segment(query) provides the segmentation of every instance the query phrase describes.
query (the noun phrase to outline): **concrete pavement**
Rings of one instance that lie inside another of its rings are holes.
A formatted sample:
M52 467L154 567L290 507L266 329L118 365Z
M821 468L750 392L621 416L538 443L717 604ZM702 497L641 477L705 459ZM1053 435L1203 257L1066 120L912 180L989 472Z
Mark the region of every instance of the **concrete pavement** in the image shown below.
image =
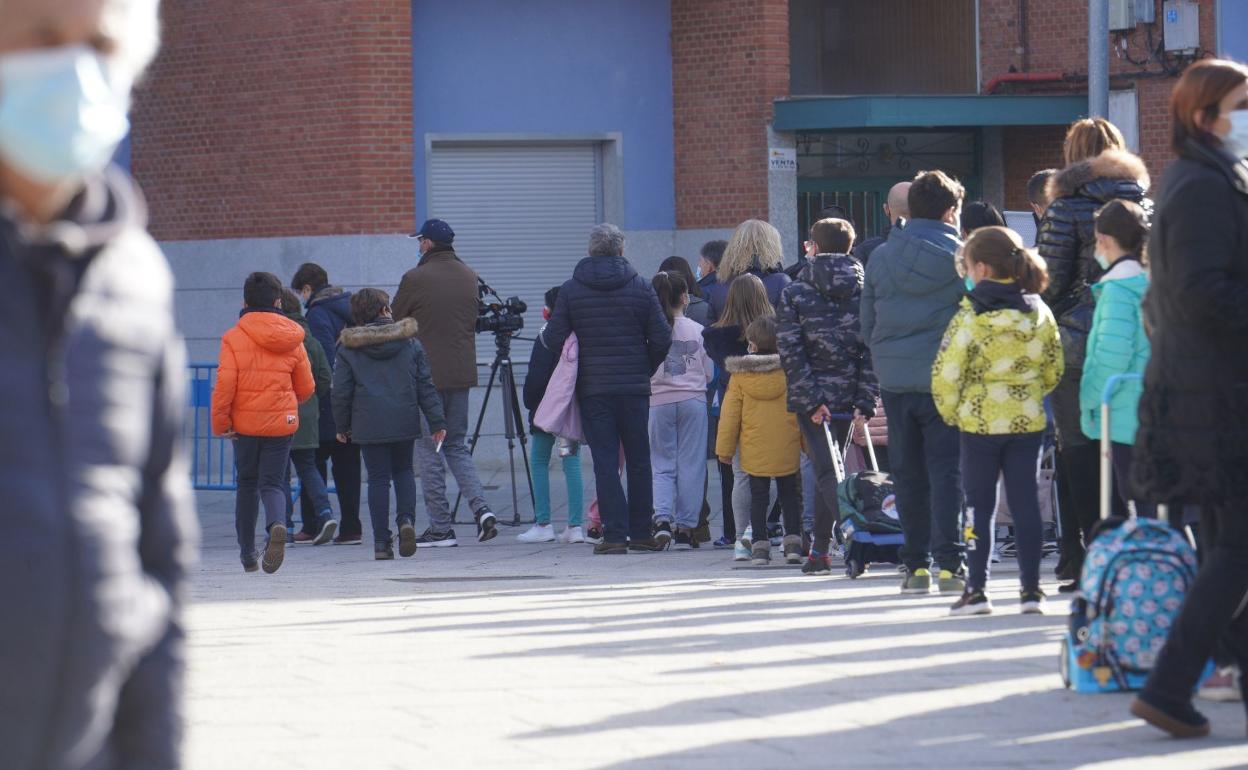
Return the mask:
M878 568L860 580L803 578L793 567L743 568L718 550L605 557L591 556L588 546L520 545L509 527L492 543L478 546L464 525L458 549L422 549L415 558L376 563L366 546L296 546L277 575L245 574L237 562L229 494L199 494L205 542L189 615L190 651L188 766L191 770L511 767L628 769L813 767L882 768L1248 768L1242 705L1200 704L1213 722L1214 739L1183 743L1164 738L1127 715L1128 695L1083 696L1062 689L1055 664L1066 601L1054 598L1047 617L1017 615L1017 575L1007 563L991 584L998 614L987 618L948 618L946 596L902 597L893 568Z

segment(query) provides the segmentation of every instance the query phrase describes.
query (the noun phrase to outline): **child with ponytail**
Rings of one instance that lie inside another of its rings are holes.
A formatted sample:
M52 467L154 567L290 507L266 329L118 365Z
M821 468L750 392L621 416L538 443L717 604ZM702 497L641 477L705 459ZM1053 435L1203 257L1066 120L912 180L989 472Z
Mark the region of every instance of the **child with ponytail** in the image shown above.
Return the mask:
M932 393L943 421L961 430L961 464L969 524L967 531L969 575L964 595L950 608L953 615L990 614L993 608L985 592L993 543L999 476L1004 475L1007 500L1014 518L1021 584L1021 611L1026 614L1043 612L1044 594L1039 585L1042 542L1037 480L1046 420L1043 398L1057 386L1064 368L1061 340L1053 314L1038 295L1048 285L1045 264L1012 229L994 226L977 230L963 246L962 268L973 287L947 329L932 369Z
M1118 374L1143 374L1150 355L1150 344L1144 330L1141 307L1149 281L1142 262L1149 229L1147 213L1137 203L1114 199L1097 211L1095 220L1096 258L1106 272L1091 289L1097 303L1088 340L1080 391L1083 432L1098 443L1101 436L1101 402L1107 379ZM1120 382L1110 400L1111 452L1116 485L1125 504L1128 497L1130 471L1137 428L1137 411L1143 388L1142 380ZM1156 514L1155 506L1137 500L1136 506L1138 515L1153 518Z
M707 470L706 458L708 419L706 389L714 374L713 365L703 345L703 326L684 316L689 300L689 288L682 274L674 271L657 273L652 284L672 331L672 343L666 358L652 378L649 421L654 508L655 540L665 546L675 541L675 550L686 550L700 546L695 535L703 499Z

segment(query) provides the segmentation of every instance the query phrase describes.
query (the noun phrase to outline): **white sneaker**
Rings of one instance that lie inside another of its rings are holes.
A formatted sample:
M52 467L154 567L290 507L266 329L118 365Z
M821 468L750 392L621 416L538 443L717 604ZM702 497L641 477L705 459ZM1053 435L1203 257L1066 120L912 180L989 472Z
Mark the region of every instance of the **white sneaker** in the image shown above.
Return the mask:
M565 544L572 544L585 543L586 539L584 535L583 528L579 526L567 527L561 531L558 537L559 542Z
M733 555L733 561L744 562L750 561L752 557L751 549L744 544L742 540L737 540L734 546Z
M517 541L524 543L537 543L552 542L557 540L552 526L548 525L534 524L529 530L517 536Z

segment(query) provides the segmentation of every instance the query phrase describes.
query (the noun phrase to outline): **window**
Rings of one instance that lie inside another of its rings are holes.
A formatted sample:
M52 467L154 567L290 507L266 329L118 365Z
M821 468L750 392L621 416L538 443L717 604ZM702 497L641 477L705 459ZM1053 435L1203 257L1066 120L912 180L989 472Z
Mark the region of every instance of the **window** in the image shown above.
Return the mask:
M977 92L976 0L790 0L791 92L794 96L886 94L946 94Z

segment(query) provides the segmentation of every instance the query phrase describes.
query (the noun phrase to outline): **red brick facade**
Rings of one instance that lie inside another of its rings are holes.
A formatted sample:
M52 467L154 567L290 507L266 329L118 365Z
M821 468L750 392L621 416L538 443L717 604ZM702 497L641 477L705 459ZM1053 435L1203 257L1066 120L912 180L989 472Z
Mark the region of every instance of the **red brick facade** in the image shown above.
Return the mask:
M1086 94L1087 54L1087 0L1027 0L1025 55L1020 52L1019 0L980 0L981 72L985 84L1012 67L1021 72L1061 72L1066 78L1062 83L1003 86L1017 93L1062 91ZM1176 78L1159 74L1162 68L1155 61L1141 68L1116 55L1117 48L1110 47L1111 88L1137 88L1140 153L1156 180L1172 156L1169 146L1168 98ZM1026 202L1024 191L1026 180L1037 169L1062 166L1061 139L1064 133L1060 127L1027 127L1007 129L1004 134L1006 207L1021 208ZM1200 44L1207 52L1215 49L1216 29L1214 0L1200 0ZM1128 55L1136 60L1143 60L1148 39L1146 27L1140 27L1128 37ZM1153 31L1153 43L1161 42L1162 0L1155 0L1157 22Z
M729 228L748 218L766 218L768 213L767 134L775 100L789 95L789 61L788 0L671 0L676 207L677 228Z
M150 194L151 230L158 239L171 240L310 235L394 233L409 231L413 222L411 21L409 0L291 0L281 3L249 3L245 13L223 0L199 0L195 2L162 3L163 50L138 91L133 117L133 172Z

